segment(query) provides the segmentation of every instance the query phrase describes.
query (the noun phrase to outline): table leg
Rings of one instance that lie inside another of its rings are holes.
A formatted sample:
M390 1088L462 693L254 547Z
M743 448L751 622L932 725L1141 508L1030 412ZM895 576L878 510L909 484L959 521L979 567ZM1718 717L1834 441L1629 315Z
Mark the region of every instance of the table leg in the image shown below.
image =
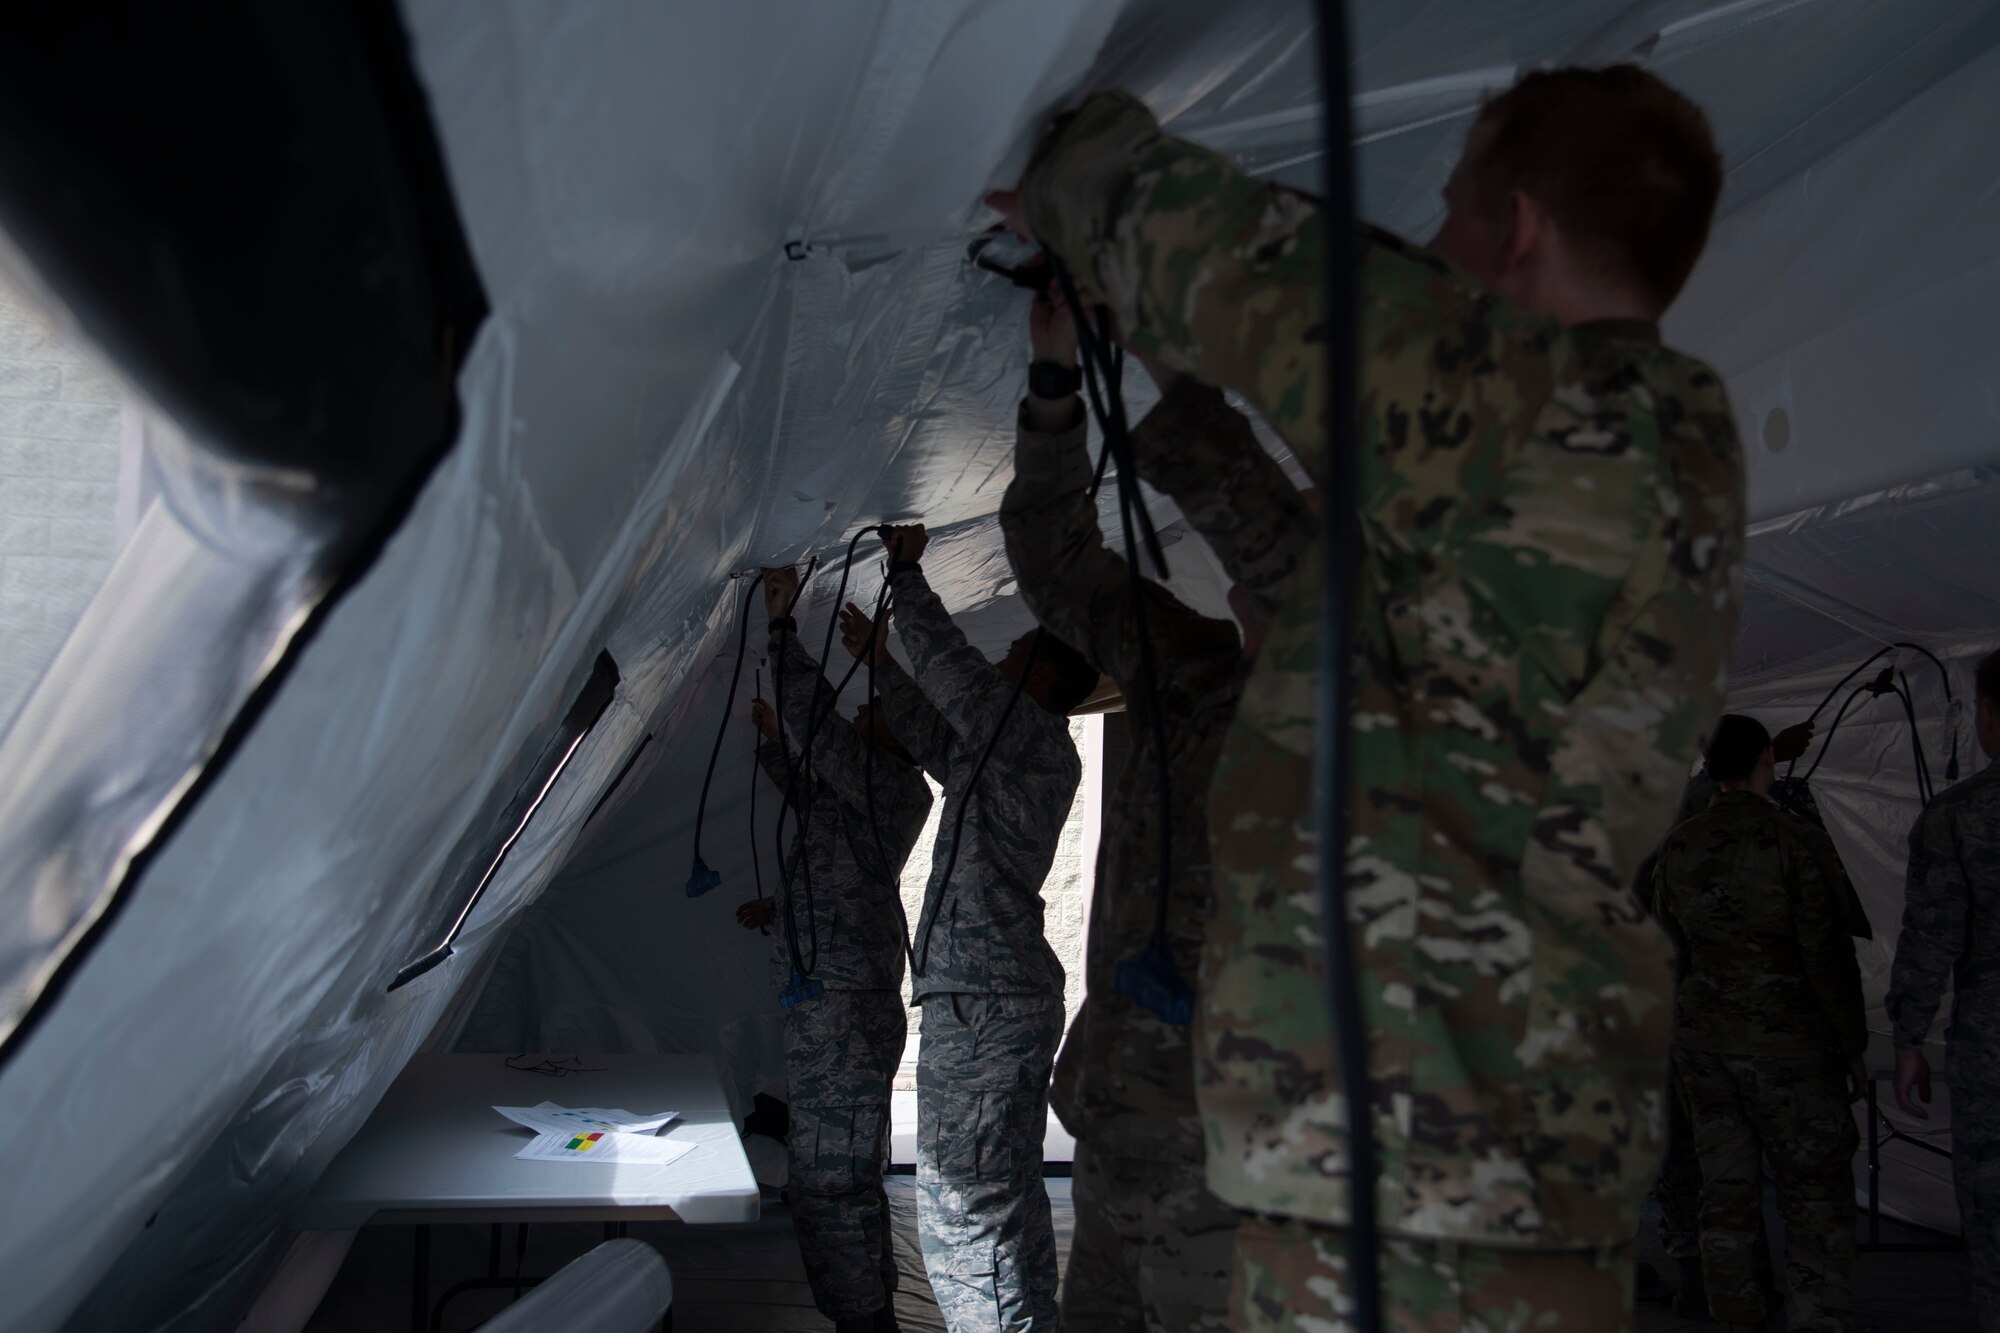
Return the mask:
M412 1282L412 1304L411 1327L412 1333L427 1333L429 1312L429 1280L431 1264L431 1237L429 1225L418 1224L415 1229Z

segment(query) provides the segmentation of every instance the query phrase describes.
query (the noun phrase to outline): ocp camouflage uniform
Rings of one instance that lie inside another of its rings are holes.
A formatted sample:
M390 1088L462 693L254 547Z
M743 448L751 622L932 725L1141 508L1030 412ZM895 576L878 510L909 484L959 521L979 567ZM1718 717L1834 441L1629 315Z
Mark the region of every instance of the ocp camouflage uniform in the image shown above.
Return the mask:
M1701 1177L1700 1250L1710 1310L1721 1321L1761 1325L1768 1311L1760 1160L1769 1159L1785 1228L1785 1299L1788 1327L1796 1333L1845 1333L1853 1327L1851 1280L1855 1219L1852 1161L1858 1138L1843 1074L1866 1047L1863 1000L1848 919L1848 886L1826 836L1753 792L1720 791L1706 811L1675 829L1661 849L1655 880L1655 906L1680 956L1673 1057L1693 1126Z
M1393 1310L1444 1300L1470 1269L1534 1268L1524 1248L1608 1253L1609 1286L1628 1289L1639 1207L1659 1161L1670 986L1668 947L1629 889L1721 704L1743 546L1743 466L1722 382L1704 365L1661 347L1652 326L1612 321L1571 329L1503 303L1437 257L1369 229L1354 237L1361 297L1355 703L1348 730L1355 799L1344 875L1370 1040L1371 1127L1381 1155L1377 1208L1384 1232L1415 1243L1388 1251L1385 1302ZM1237 1207L1337 1230L1348 1218L1346 1115L1329 1032L1312 805L1321 558L1308 554L1273 621L1221 760L1210 806L1220 905L1205 945L1196 1046L1211 1188ZM1110 303L1132 348L1246 397L1315 471L1325 450L1321 216L1310 202L1246 176L1221 157L1167 138L1133 98L1095 97L1051 133L1022 183L1029 227ZM1295 1289L1242 1308L1241 1327L1310 1327ZM1322 1258L1341 1241L1315 1237L1293 1272L1339 1287L1344 1275ZM1563 1290L1539 1288L1525 1312L1549 1328L1574 1322ZM1276 1242L1305 1238L1284 1226L1239 1233L1239 1269Z
M898 879L931 806L930 790L913 766L878 749L834 709L834 694L786 621L771 632L774 687L792 742L766 741L758 757L775 785L792 790L800 825L778 889L781 925L772 933L782 972L789 972L792 958L782 919L788 905L799 929L799 948L826 992L786 1011L784 1031L790 1106L788 1195L809 1283L819 1310L836 1321L865 1318L888 1305L897 1283L882 1170L886 1153L891 1085L906 1038L905 1008L900 993L905 965ZM797 763L817 709L809 774ZM867 797L872 774L873 816Z
M1063 1024L1063 970L1044 935L1043 886L1080 778L1080 764L1064 720L1023 695L1000 726L1013 688L956 627L917 567L903 564L890 577L897 630L912 660L913 677L891 663L877 672L891 728L945 790L939 837L916 935L915 996L923 1012L918 1069L917 1183L919 1238L939 1309L952 1332L1055 1328L1058 1264L1042 1165L1050 1075ZM998 727L998 735L964 820L961 849L953 860L952 833L976 766Z
M1699 1226L1701 1171L1681 1082L1677 1075L1670 1077L1667 1101L1667 1127L1662 1164L1652 1192L1661 1214L1660 1241L1667 1255L1681 1261L1700 1257ZM1772 790L1772 802L1825 834L1825 824L1810 789L1804 780L1779 779ZM1704 769L1688 779L1671 830L1706 810L1719 789ZM1872 939L1872 927L1843 867L1829 877L1845 888L1849 906L1849 931L1855 938ZM1648 857L1635 881L1643 899L1650 903L1657 853ZM1822 846L1838 868L1839 860L1830 838ZM1769 1265L1762 1259L1754 1261L1759 1271L1766 1271Z
M1088 935L1086 996L1057 1065L1053 1098L1057 1113L1077 1141L1073 1183L1075 1230L1062 1292L1062 1326L1083 1333L1176 1333L1227 1329L1230 1265L1237 1215L1206 1190L1190 1027L1172 1024L1115 988L1117 966L1148 948L1155 935L1160 885L1160 756L1155 744L1155 709L1166 740L1170 876L1164 929L1176 972L1191 985L1198 972L1203 926L1212 897L1205 798L1219 748L1247 672L1236 627L1195 613L1156 582L1138 583L1154 670L1143 670L1131 568L1101 538L1081 401L1070 398L1075 424L1053 435L1031 429L1025 405L1000 522L1020 591L1039 621L1118 683L1127 707L1133 747L1106 808ZM1242 419L1211 389L1186 381L1172 389L1134 431L1134 451L1146 458L1261 459L1239 501L1284 535L1266 554L1265 583L1277 583L1293 568L1312 526L1303 500Z
M2000 765L1992 765L1937 797L1913 828L1905 907L1887 1002L1898 1050L1921 1050L1942 1000L1947 974L1952 974L1953 1003L1946 1035L1955 1185L1982 1333L2000 1333Z

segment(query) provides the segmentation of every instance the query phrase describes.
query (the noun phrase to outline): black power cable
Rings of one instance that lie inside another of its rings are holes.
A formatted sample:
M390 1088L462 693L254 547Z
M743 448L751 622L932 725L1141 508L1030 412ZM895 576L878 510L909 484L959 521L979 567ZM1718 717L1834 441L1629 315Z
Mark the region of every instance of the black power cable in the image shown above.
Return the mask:
M1882 647L1865 659L1831 688L1808 717L1807 726L1814 722L1842 688L1877 660L1898 649L1906 649L1917 652L1929 660L1939 674L1949 714L1952 718L1949 752L1945 774L1947 782L1956 782L1959 773L1958 744L1954 695L1949 669L1932 651L1920 644L1908 641L1896 641ZM1794 757L1787 769L1786 780L1790 782L1798 761Z
M1856 688L1846 697L1822 740L1819 750L1803 779L1793 778L1798 760L1795 756L1774 792L1774 799L1793 814L1803 813L1796 807L1800 795L1824 760L1834 738L1855 701L1864 693L1876 697L1893 693L1902 704L1910 732L1913 770L1920 803L1926 807L1935 799L1937 789L1923 742L1914 697L1914 690L1906 674L1893 664L1884 666L1873 679ZM1955 781L1958 773L1956 707L1948 668L1933 652L1919 644L1900 640L1880 648L1841 678L1808 716L1808 725L1818 717L1842 688L1877 661L1900 648L1922 654L1936 668L1941 679L1951 723L1948 759L1945 774L1947 782Z
M1833 738L1851 706L1863 694L1884 692L1874 687L1880 682L1869 682L1857 687L1849 695L1836 713L1834 721L1823 740L1819 752L1802 781L1808 784L1825 758ZM1792 780L1788 772L1786 780L1789 784Z
M863 536L881 530L881 524L860 528L850 540L816 670L807 688L813 692L799 757L795 762L787 749L788 780L775 828L781 876L785 889L784 926L793 972L779 1001L788 1008L822 994L824 987L814 977L818 960L817 917L808 847L811 820L798 817L797 805L800 784L811 777L819 727L858 668L858 661L823 701L817 693L825 678L837 617L851 574L856 549ZM784 827L787 814L793 814L797 830L796 846L789 869L784 858ZM774 671L774 692L781 720L783 716L784 645L781 641L781 659ZM799 945L798 902L803 896L810 956ZM788 609L780 639L796 630L791 615L803 593L803 580ZM794 891L795 874L803 887L803 894Z
M761 748L761 736L753 748L753 760L750 773L749 812L749 843L752 849L753 871L757 899L761 903L767 901L761 877L761 857L757 849L756 807L760 775L755 757L756 749ZM761 669L753 669L754 698L762 698ZM780 721L779 744L783 743L782 725Z
M1911 688L1906 674L1899 671L1896 693L1903 705L1910 732L1913 759L1921 802L1927 807L1935 797L1935 791L1922 741Z
M1364 1014L1344 892L1346 853L1349 840L1351 767L1348 756L1353 630L1351 620L1359 538L1355 488L1358 361L1358 289L1353 237L1355 211L1347 26L1340 0L1318 0L1319 54L1324 143L1322 331L1325 357L1322 493L1326 498L1321 573L1317 703L1313 777L1319 853L1317 869L1330 1013L1346 1111L1349 1154L1348 1264L1357 1333L1379 1333L1382 1327L1376 1182L1378 1173Z
M1044 633L1039 627L1031 643L1028 657L1014 683L1007 703L976 763L958 807L953 826L952 840L942 876L938 877L939 890L936 902L927 906L919 925L919 938L911 951L911 967L913 975L920 979L927 975L928 946L932 929L950 888L950 879L956 865L963 832L966 811L972 802L981 776L1023 692L1026 682L1034 667Z
M1142 953L1116 963L1114 989L1166 1022L1180 1027L1192 1022L1195 992L1174 964L1167 922L1171 897L1173 829L1171 775L1164 701L1160 695L1155 649L1148 624L1146 583L1140 568L1141 536L1163 582L1172 576L1141 492L1122 394L1123 355L1111 339L1108 318L1102 314L1094 331L1082 317L1078 290L1067 267L1052 254L1047 259L1072 315L1090 405L1103 437L1103 448L1089 494L1094 501L1111 461L1117 461L1118 503L1133 627L1138 649L1141 696L1155 754L1158 876L1153 930Z
M693 860L685 891L688 897L699 897L720 885L720 874L708 866L701 854L701 837L705 820L706 805L723 742L731 717L747 645L747 630L750 608L764 576L759 572L750 582L740 611L737 649L727 698L702 785L695 824Z

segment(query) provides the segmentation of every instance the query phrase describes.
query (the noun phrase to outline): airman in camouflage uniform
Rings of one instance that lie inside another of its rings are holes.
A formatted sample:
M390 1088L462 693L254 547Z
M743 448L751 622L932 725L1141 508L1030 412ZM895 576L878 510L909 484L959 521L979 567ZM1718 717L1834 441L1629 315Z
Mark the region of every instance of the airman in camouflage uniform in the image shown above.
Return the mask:
M1710 1312L1732 1329L1760 1330L1769 1308L1760 1161L1769 1159L1785 1224L1785 1299L1788 1327L1798 1333L1850 1333L1854 1323L1851 1285L1855 1216L1852 1158L1859 1140L1849 1103L1863 1088L1864 1007L1848 917L1849 887L1826 835L1778 809L1768 798L1774 765L1768 732L1751 718L1723 718L1709 752L1709 771L1720 787L1708 810L1674 829L1661 850L1655 875L1655 908L1679 953L1673 1060L1691 1119L1701 1176L1700 1249Z
M1686 1104L1679 1092L1679 1079L1670 1077L1667 1101L1667 1126L1663 1161L1652 1192L1660 1213L1660 1242L1667 1255L1677 1261L1680 1278L1673 1300L1673 1311L1687 1318L1705 1318L1709 1313L1700 1267L1699 1220L1701 1174ZM1707 809L1719 789L1704 768L1689 778L1670 828L1676 828ZM1774 783L1773 801L1800 814L1823 833L1826 828L1804 779ZM1773 739L1774 755L1780 763L1797 758L1810 743L1814 726L1809 722L1786 728ZM1643 900L1650 903L1657 852L1644 862L1635 881ZM1854 901L1859 937L1868 939L1872 933L1857 896ZM1640 1296L1646 1298L1647 1268L1641 1265Z
M2000 1333L2000 763L1938 795L1913 828L1905 907L1887 1001L1897 1052L1896 1098L1906 1113L1926 1119L1930 1088L1924 1045L1942 1000L1947 974L1952 975L1953 1003L1946 1035L1953 1141L1953 1173L1981 1333ZM1979 743L1989 759L2000 758L2000 652L1979 665L1976 720Z
M1663 345L1644 320L1550 318L1501 299L1441 257L1366 228L1354 237L1361 311L1358 451L1355 705L1345 733L1356 799L1344 873L1370 1038L1371 1129L1382 1156L1377 1212L1387 1235L1384 1303L1405 1330L1515 1327L1627 1329L1638 1210L1659 1161L1670 986L1668 946L1630 891L1716 711L1734 626L1744 523L1742 460L1720 378ZM1205 942L1196 1048L1212 1190L1262 1217L1238 1231L1237 1326L1341 1330L1349 1182L1346 1116L1328 1017L1311 804L1321 591L1316 553L1303 559L1269 630L1219 767L1211 807L1219 907ZM1134 98L1110 94L1088 100L1043 142L1018 198L1024 224L1110 305L1131 349L1245 396L1315 471L1326 449L1322 271L1329 235L1315 206L1163 133ZM1690 188L1697 251L1720 174L1698 113L1639 71L1535 74L1485 112L1474 134L1499 143L1494 117L1524 98L1590 103L1566 121L1587 142L1634 96L1665 104L1708 157ZM1570 174L1621 189L1635 156L1623 139ZM1686 267L1648 293L1649 309L1669 301Z
M1065 715L1094 688L1097 677L1065 644L1024 635L999 665L985 660L954 624L917 565L925 540L922 527L890 529L892 611L913 668L907 674L883 653L875 671L890 726L945 789L939 837L915 939L914 995L923 1011L918 1069L917 1183L919 1239L937 1303L951 1333L1056 1327L1057 1258L1042 1165L1050 1073L1063 1026L1063 969L1044 937L1042 888L1080 778L1080 762L1069 736ZM847 609L849 649L863 651L868 635L866 616ZM973 775L990 743L991 753L973 791ZM1023 674L1023 696L1008 707Z
M776 899L762 912L754 901L738 914L746 926L774 926L790 900L802 954L825 993L786 1009L784 1031L790 1107L788 1197L814 1302L843 1331L894 1328L890 1297L897 1283L882 1170L886 1155L891 1085L907 1035L901 991L905 961L899 890L900 871L924 825L932 796L914 762L865 709L852 724L834 711L835 695L783 614L796 585L791 570L765 572L774 683L789 741L761 699L752 708L766 737L757 754L764 771L781 791L791 790L799 825ZM786 930L772 931L782 972L792 967ZM798 749L810 734L812 750L809 770Z
M1042 625L1060 636L1118 684L1127 707L1133 746L1107 806L1089 925L1086 995L1057 1065L1053 1101L1076 1142L1073 1187L1075 1230L1060 1303L1063 1327L1083 1333L1220 1333L1228 1327L1229 1278L1237 1215L1207 1190L1190 1029L1146 1008L1115 986L1116 969L1154 944L1161 886L1158 725L1166 741L1170 873L1164 930L1176 973L1193 983L1212 894L1205 801L1217 754L1248 670L1235 625L1199 615L1155 582L1141 581L1100 536L1083 404L1075 394L1047 401L1032 395L1020 407L1014 474L1001 508L1000 523L1022 595ZM1222 545L1232 575L1273 590L1290 574L1312 531L1305 505L1283 472L1216 390L1181 380L1134 430L1134 452L1147 461L1179 463L1182 475L1218 460L1251 462L1231 500L1280 534L1247 560L1240 541ZM1036 360L1075 368L1075 334L1067 315L1042 297L1034 316ZM1142 659L1134 597L1141 597L1153 670ZM1198 493L1196 513L1212 517L1216 497Z

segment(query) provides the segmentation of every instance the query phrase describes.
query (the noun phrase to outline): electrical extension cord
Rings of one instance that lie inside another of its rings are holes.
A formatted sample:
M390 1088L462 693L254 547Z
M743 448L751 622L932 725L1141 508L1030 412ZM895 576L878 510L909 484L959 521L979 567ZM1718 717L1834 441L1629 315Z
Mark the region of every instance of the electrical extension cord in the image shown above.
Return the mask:
M1364 1014L1344 892L1345 856L1349 841L1351 772L1347 760L1353 596L1359 540L1354 482L1358 449L1353 438L1358 412L1358 279L1353 241L1355 209L1348 39L1345 8L1339 0L1318 0L1325 181L1322 319L1326 365L1323 475L1316 479L1325 495L1315 744L1313 768L1318 857L1317 873L1334 1059L1341 1073L1349 1153L1349 1207L1346 1228L1348 1271L1356 1333L1380 1333L1383 1328L1376 1187L1378 1172Z
M750 607L763 576L761 570L752 580L745 594L739 618L738 644L729 689L701 790L695 824L692 865L685 890L688 898L699 898L721 885L721 874L709 866L701 854L701 837L705 820L706 804L734 703L747 646L747 626Z

